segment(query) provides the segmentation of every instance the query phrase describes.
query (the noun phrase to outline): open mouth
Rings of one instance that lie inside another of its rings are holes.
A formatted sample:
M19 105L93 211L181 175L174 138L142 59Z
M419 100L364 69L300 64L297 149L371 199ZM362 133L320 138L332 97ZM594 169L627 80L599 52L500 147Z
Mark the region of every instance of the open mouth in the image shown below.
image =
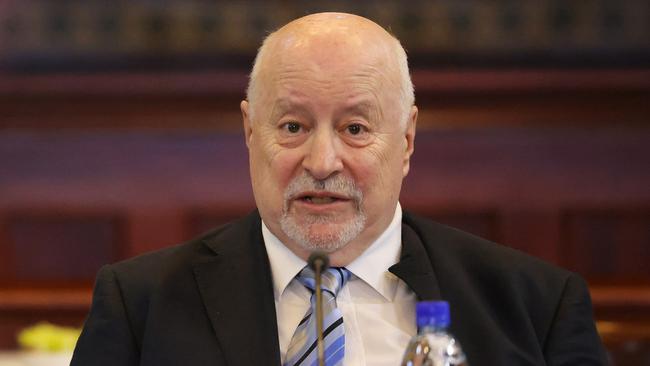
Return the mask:
M335 202L340 200L336 198L332 197L320 197L304 196L306 197L301 197L300 200L311 203L318 204L327 204Z
M346 197L334 194L326 193L305 193L297 197L297 200L308 203L320 205L321 204L330 204L338 202L348 201L349 199Z

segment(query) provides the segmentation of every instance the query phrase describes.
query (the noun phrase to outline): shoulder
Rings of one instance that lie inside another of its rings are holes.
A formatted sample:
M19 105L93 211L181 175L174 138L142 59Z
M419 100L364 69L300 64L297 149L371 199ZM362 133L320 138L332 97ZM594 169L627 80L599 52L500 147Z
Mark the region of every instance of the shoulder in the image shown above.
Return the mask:
M162 279L168 274L181 270L189 266L193 262L203 257L210 255L210 249L205 245L205 241L218 236L222 231L227 229L228 225L218 228L198 237L183 243L146 253L115 263L108 265L106 268L115 273L118 279L129 279L130 282L150 282Z
M526 313L525 317L536 317L540 324L549 324L562 299L577 292L582 296L589 298L585 281L578 275L560 267L506 246L489 241L461 231L411 214L406 214L404 223L414 230L420 239L429 257L439 282L443 297L448 297L460 302L471 303L482 307L495 314L501 314L505 311L514 315L519 312Z
M515 343L522 342L522 334L532 334L540 345L550 344L560 329L578 324L586 324L593 328L593 320L591 316L591 304L586 283L579 275L519 251L411 214L405 214L404 224L413 230L427 252L440 287L441 296L463 317L456 319L456 331L468 338L472 338L471 331L484 326L486 334L498 329L499 334ZM562 318L561 314L572 314Z
M159 287L167 287L174 284L181 284L193 279L193 264L213 259L221 246L227 248L224 244L231 243L234 238L242 238L247 237L248 231L254 230L256 221L259 221L257 213L253 212L246 217L216 228L186 242L177 245L146 253L106 266L101 270L98 279L103 275L113 277L123 291L135 294L146 294Z

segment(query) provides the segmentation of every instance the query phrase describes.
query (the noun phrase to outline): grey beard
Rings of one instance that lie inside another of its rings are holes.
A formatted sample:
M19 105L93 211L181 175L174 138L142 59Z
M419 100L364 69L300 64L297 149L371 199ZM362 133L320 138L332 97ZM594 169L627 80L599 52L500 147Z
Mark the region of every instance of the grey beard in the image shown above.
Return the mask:
M365 228L366 217L361 209L362 193L351 179L338 174L324 180L317 180L305 172L290 183L286 190L284 197L283 215L280 220L281 228L285 234L289 238L308 251L318 250L332 252L343 247L356 238ZM306 215L299 218L289 212L289 203L298 193L306 191L319 191L319 190L342 194L353 199L358 213L351 220L344 222L336 222L337 217L328 215ZM312 225L320 225L329 223L332 229L325 233L312 232Z

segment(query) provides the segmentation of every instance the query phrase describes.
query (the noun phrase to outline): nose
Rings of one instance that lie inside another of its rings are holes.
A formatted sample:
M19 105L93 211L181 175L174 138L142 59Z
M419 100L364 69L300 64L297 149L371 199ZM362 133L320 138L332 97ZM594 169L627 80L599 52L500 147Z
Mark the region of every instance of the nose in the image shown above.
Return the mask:
M307 145L308 150L302 164L304 169L308 171L315 179L322 180L327 178L333 174L340 172L343 168L339 143L335 138L335 134L331 131L325 129L315 130L315 133L311 136Z

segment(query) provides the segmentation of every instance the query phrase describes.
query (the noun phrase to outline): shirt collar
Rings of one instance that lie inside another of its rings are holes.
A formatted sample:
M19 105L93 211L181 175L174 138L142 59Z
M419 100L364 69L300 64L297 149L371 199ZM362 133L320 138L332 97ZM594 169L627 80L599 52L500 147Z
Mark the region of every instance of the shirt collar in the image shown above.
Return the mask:
M399 261L401 249L401 233L402 211L399 202L396 207L393 219L387 228L363 253L346 267L350 271L369 285L388 300L392 300L395 295L395 291L397 287L398 278L388 271L388 268L395 264Z
M402 211L398 202L392 221L386 229L363 253L346 267L350 271L369 285L389 301L394 297L396 286L398 279L388 271L389 267L398 262L401 249L401 231ZM307 264L304 260L298 257L281 242L268 228L262 220L262 233L270 263L272 273L275 299L278 300L291 281Z
M266 224L262 220L262 233L271 268L272 273L275 299L278 300L290 282L308 263L297 256L290 250L267 228Z

